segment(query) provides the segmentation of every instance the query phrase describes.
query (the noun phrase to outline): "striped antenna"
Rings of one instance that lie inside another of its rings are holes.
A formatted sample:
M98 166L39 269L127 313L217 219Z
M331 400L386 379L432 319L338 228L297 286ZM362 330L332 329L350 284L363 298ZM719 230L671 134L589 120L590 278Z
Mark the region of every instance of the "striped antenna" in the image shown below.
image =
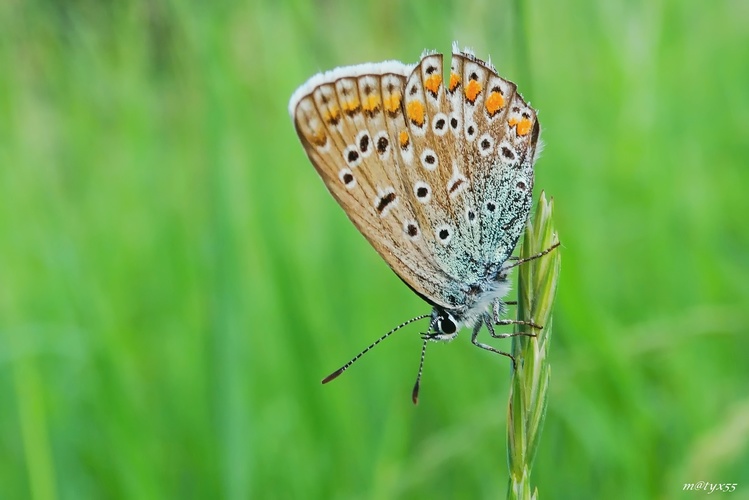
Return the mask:
M348 362L340 368L322 380L322 384L325 384L333 380L339 376L366 353L382 341L398 330L416 321L429 317L431 314L425 314L411 319L397 326L385 334L367 347Z

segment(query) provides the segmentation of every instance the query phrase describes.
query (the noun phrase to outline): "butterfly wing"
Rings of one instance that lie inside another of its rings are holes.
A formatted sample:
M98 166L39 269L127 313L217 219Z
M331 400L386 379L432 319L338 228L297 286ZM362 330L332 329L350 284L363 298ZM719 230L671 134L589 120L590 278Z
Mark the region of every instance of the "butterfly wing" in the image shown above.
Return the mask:
M461 52L454 45L449 88L452 111L456 116L461 116L464 136L462 156L465 162L473 193L473 207L469 209L476 212L478 229L474 234L477 251L476 258L489 267L493 264L501 264L510 256L525 225L531 208L535 160L540 130L535 110L524 101L515 84L499 76L492 65L477 58L470 52Z
M434 304L446 306L441 300L439 291L447 276L430 255L423 233L423 227L417 223L417 213L400 174L403 164L402 152L407 157L411 142L407 132L403 110L403 97L405 82L413 67L394 61L345 67L313 77L293 94L289 108L298 134L306 152L330 192L359 230L399 277L417 293Z
M442 81L442 54L425 53L406 81L404 109L411 144L409 150L401 152L403 168L401 172L405 189L412 198L418 224L424 229L425 243L432 258L447 277L439 291L441 300L453 308L461 302L467 286L478 278L481 265L476 258L480 253L476 214L469 220L468 211L474 204L474 192L469 181L472 165L465 157L463 132L460 127L462 120L454 111L447 91Z
M465 304L470 288L487 281L487 272L506 260L512 252L530 213L534 160L539 132L535 111L517 94L515 84L499 77L492 65L456 49L453 54L449 84L442 83L442 54L426 53L415 67L393 61L340 68L314 77L297 90L290 101L290 112L305 150L327 187L355 225L391 267L413 290L431 303L449 308Z
M510 256L525 225L531 206L533 178L533 163L539 130L535 112L516 91L516 85L500 77L492 66L469 53L454 50L448 85L442 85L442 55L426 53L409 76L406 85L404 108L413 151L402 157L404 188L414 196L418 222L423 227L432 229L425 239L431 256L449 279L443 283L442 300L455 306L465 304L465 296L472 287L486 282L489 274Z

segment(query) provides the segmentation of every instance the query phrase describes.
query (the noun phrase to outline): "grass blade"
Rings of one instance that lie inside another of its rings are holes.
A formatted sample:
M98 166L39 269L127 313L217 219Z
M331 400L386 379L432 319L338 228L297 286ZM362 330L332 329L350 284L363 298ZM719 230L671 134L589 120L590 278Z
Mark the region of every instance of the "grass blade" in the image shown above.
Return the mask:
M519 266L518 305L517 319L531 322L544 326L537 332L537 337L519 336L513 338L512 352L517 364L512 379L508 410L508 462L510 475L508 489L508 498L513 499L537 498L537 491L531 492L530 478L532 466L538 445L545 415L550 374L548 354L552 330L551 312L557 286L561 259L558 248L548 254ZM549 248L558 241L552 220L553 200L548 201L542 191L534 219L526 226L520 257L527 258ZM529 327L517 325L514 332L528 331Z

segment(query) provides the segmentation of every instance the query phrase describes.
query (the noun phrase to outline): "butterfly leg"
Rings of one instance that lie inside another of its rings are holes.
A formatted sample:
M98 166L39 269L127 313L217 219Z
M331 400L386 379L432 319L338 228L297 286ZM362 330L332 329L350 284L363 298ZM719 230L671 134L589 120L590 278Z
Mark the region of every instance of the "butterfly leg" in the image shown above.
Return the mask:
M474 326L471 338L472 343L478 347L507 357L511 359L513 364L513 369L517 368L516 367L515 358L510 354L478 341L478 334L486 319L480 321ZM490 321L486 323L488 328L491 323Z
M529 257L523 258L518 258L512 257L507 260L515 261L510 265L505 266L501 269L500 273L506 273L510 269L518 266L526 262L534 260L544 256L552 251L556 248L560 246L561 243L558 241L548 248L536 254Z
M494 326L514 324L518 324L535 327L540 329L541 327L530 322L521 321L505 319L506 320L501 320L494 324L490 321L486 321L487 328L490 334L494 338L507 338L511 337L520 336L536 337L535 333L518 332L516 333L495 333Z
M512 305L517 305L517 301L508 301L504 302L499 299L495 299L492 304L493 320L493 324L496 326L500 325L513 324L522 324L536 328L541 329L542 327L538 325L528 322L521 322L514 320L510 320L502 319L502 317L506 312L506 308L503 306Z
M493 323L496 324L499 322L506 311L505 305L499 298L495 298L492 303Z
M501 319L495 323L495 326L509 325L513 324L529 326L535 329L541 329L544 327L538 324L528 321L508 319ZM524 334L526 335L535 336L535 334Z

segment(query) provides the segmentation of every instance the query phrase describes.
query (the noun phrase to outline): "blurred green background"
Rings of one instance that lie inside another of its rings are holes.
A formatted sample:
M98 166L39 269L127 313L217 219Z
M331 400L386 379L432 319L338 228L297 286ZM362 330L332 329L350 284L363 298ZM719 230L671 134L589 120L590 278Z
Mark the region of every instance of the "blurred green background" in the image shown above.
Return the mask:
M12 1L0 4L0 470L2 498L368 498L502 498L507 480L505 425L510 363L471 346L467 332L451 344L430 346L418 407L409 400L420 349L417 326L396 334L334 383L322 387L319 380L392 326L430 309L398 280L348 221L307 161L287 113L288 97L313 73L341 65L394 58L415 63L424 47L448 52L454 39L493 61L539 110L546 148L537 166L536 188L554 197L563 253L562 274L555 314L550 405L533 477L542 498L694 498L705 494L681 491L686 482L738 483L732 498L749 498L749 134L749 3L743 0L689 1L678 0L407 2L279 2L264 0L206 2L81 0L60 2Z

